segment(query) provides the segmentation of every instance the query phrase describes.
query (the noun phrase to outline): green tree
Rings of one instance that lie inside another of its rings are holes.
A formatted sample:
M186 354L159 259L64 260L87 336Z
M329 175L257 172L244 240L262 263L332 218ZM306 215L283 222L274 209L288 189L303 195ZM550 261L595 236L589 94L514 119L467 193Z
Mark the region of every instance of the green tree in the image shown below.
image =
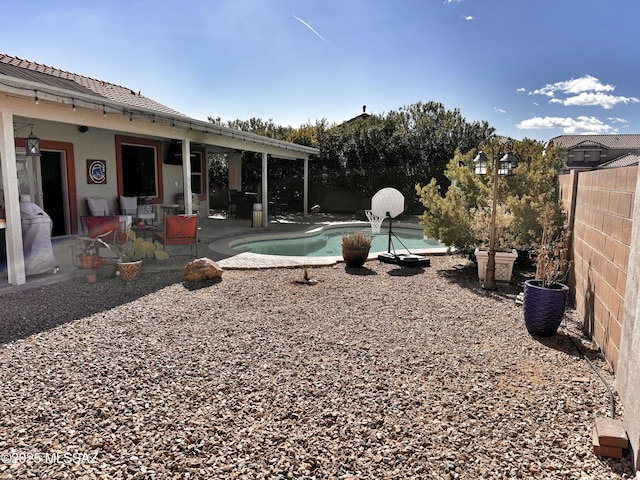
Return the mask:
M465 149L477 144L493 130L486 122L468 123L457 110L447 110L442 104L435 102L420 102L383 115L373 115L334 127L328 130L321 144L321 162L342 173L333 178L336 184L369 197L381 188L391 186L405 193L413 192L416 184L431 176L440 185L448 183L444 175L445 166L457 147ZM410 208L418 203L414 196L407 196Z
M513 176L499 176L497 220L497 249L508 248L529 249L532 242L541 236L540 217L545 209L552 208L557 223L562 224L563 214L558 196L557 175L565 166L563 153L559 149L547 150L542 142L526 139L514 143L513 153L520 159ZM464 253L470 252L477 246L486 245L488 241L493 193L494 170L491 164L485 177L474 174L474 160L479 150L472 149L463 155L459 149L448 163L445 173L451 184L443 195L435 177L426 185L417 185L416 190L425 209L421 219L427 235L436 238ZM499 151L499 139L493 139L480 145L490 158Z

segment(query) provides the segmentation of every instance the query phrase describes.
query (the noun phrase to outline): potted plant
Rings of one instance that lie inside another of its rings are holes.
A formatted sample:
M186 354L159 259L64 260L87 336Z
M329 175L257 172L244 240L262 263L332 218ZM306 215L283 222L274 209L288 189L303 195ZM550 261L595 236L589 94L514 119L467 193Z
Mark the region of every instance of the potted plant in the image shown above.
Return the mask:
M513 216L504 205L498 205L496 213L495 250L495 280L505 282L511 281L514 263L518 256L517 250L510 248L516 242L515 237L511 232L509 228L513 219ZM487 267L488 255L489 234L491 227L491 214L489 210L477 208L472 210L474 222L473 221L472 230L477 237L481 239L481 243L474 251L477 263L478 276L480 281L484 281Z
M114 243L107 243L100 239L97 240L108 248L118 259L117 263L118 273L123 280L134 280L138 278L143 259L148 255L153 254L156 259L160 260L164 260L169 257L169 253L157 249L156 243L145 241L142 237L137 237L134 231L130 227L125 231L126 239L125 243L121 245Z
M569 287L562 282L567 276L569 264L567 243L568 239L568 233L564 225L560 227L554 222L554 210L548 205L544 207L540 222L543 230L539 241L534 243L533 250L536 257L536 268L535 279L525 281L523 300L523 307L525 326L530 334L540 336L550 336L555 334L562 320L566 304Z
M342 254L346 265L350 267L362 267L367 259L371 245L372 237L361 232L354 232L352 233L344 233L342 236Z
M95 261L97 257L97 249L95 244L96 240L91 238L84 238L80 240L81 242L81 251L76 255L80 263L80 267L83 269L93 269Z

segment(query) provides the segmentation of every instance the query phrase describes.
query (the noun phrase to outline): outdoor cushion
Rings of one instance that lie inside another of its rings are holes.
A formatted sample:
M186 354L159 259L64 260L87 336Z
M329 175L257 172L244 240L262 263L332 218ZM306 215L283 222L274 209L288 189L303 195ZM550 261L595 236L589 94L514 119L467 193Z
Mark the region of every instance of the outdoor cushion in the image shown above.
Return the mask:
M134 216L136 215L138 206L137 203L137 197L132 197L120 196L119 199L121 213Z
M91 216L107 216L111 214L107 200L105 198L97 197L86 197L86 201L87 207Z

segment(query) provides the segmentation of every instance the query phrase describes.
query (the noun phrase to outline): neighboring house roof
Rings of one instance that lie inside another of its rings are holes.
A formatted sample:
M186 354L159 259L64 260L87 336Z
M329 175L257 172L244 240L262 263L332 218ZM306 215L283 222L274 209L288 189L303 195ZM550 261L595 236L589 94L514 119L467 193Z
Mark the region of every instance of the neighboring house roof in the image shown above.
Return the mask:
M118 102L137 108L143 108L166 114L186 117L186 115L140 94L128 88L111 83L44 65L5 54L0 54L0 79L5 75L46 85L89 95L96 95L107 100Z
M349 125L359 120L365 119L371 116L370 115L366 113L366 105L363 105L363 113L344 122L340 125Z
M640 134L611 134L609 135L563 135L552 138L549 142L549 144L562 147L566 149L587 148L628 149L627 150L640 149Z
M638 165L640 160L640 155L636 154L628 153L610 161L601 164L597 168L610 168L625 167L629 166Z

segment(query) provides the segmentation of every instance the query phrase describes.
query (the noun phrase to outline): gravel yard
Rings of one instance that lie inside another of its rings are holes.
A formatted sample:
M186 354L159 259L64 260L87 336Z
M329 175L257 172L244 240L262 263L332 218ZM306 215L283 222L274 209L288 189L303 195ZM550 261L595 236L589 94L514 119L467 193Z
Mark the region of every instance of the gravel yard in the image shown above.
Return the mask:
M567 315L567 329L548 339L535 339L526 332L521 309L514 300L521 288L507 285L496 292L481 291L472 264L458 257L433 257L431 268L413 269L369 261L364 269L345 269L344 265L311 269L316 285L301 285L302 269L227 271L221 281L196 285L183 283L178 269L146 270L139 281L126 284L116 277L90 285L79 279L0 297L0 478L255 479L259 478L378 479L475 479L514 478L607 479L634 478L629 460L604 459L592 454L591 437L595 416L607 416L610 404L606 388L571 343L569 335L581 344L579 330L572 312ZM613 377L602 358L583 341L581 347L613 387ZM623 405L616 403L621 418Z

